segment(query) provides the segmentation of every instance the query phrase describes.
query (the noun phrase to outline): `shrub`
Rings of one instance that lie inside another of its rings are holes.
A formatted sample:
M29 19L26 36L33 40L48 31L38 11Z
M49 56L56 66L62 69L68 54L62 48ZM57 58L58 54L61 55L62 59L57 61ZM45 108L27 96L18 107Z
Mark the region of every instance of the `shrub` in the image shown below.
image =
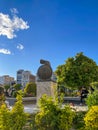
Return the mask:
M85 111L79 111L78 113L77 111L73 122L74 126L75 129L79 130L82 129L80 130L84 129L84 125L85 125L84 121L84 117L86 113Z
M22 130L23 126L26 124L27 118L27 114L24 113L24 108L22 102L22 92L18 92L17 101L13 107L12 110L9 110L5 104L3 104L0 108L0 130Z
M54 129L58 130L58 121L57 116L59 113L58 114L59 110L59 108L58 110L55 103L54 105L52 98L50 98L45 95L39 100L39 102L40 112L36 114L38 115L35 116L35 121L38 128L38 130L51 130L49 129L54 130Z
M84 118L86 129L87 130L98 130L98 106L92 106L88 112L87 113L85 117Z
M15 130L22 130L22 129L26 122L27 118L26 113L24 113L24 107L22 103L22 91L19 91L17 97L16 96L17 101L13 107L11 112L12 124L12 129Z
M64 108L61 108L59 104L57 103L59 102L53 101L54 100L50 97L45 96L47 95L43 95L41 99L39 101L40 105L39 103L40 111L36 114L35 118L35 122L38 130L69 130L69 129L72 125L74 114L74 113L69 106L65 106Z
M91 94L89 94L86 100L86 103L90 109L91 106L98 105L98 90L96 90Z
M5 100L5 96L3 92L1 95L0 93L0 108L1 106L4 102Z
M10 130L11 124L11 116L10 112L6 106L7 105L3 104L0 109L0 130Z
M68 130L72 127L73 119L75 115L75 114L67 104L63 109L60 109L60 112L58 116L59 119L58 120L59 124L58 122L59 130ZM54 128L54 130L55 130L55 129Z
M28 122L29 128L29 130L38 130L36 125L35 120L36 113L31 113L33 114L28 114L28 120L29 124Z

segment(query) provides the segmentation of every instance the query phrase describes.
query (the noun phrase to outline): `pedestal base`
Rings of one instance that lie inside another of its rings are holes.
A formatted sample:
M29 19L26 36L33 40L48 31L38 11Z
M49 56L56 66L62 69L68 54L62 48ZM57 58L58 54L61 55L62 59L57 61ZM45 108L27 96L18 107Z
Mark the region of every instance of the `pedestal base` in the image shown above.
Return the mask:
M36 82L37 86L37 102L38 104L38 100L43 96L41 95L46 94L48 96L55 98L55 96L57 89L57 83L56 83L52 81L47 81L43 82Z

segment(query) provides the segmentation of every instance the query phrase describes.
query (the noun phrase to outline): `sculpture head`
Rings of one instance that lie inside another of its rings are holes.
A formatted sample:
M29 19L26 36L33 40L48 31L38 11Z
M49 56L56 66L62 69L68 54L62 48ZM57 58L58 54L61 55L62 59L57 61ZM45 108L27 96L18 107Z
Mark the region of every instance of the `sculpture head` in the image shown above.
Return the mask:
M42 59L40 61L41 64L48 65L50 66L50 62Z
M52 73L52 69L50 65L50 62L42 59L40 61L41 64L44 64L40 66L37 72L38 80L43 81L51 80Z

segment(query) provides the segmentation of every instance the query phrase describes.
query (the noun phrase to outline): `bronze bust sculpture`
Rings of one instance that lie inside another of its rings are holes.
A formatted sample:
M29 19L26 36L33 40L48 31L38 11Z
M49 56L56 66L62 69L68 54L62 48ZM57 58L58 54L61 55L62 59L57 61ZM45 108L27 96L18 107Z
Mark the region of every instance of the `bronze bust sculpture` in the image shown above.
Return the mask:
M42 64L44 64L40 66L37 72L37 76L39 81L47 81L51 80L52 73L52 69L49 61L48 61L41 59L40 62Z

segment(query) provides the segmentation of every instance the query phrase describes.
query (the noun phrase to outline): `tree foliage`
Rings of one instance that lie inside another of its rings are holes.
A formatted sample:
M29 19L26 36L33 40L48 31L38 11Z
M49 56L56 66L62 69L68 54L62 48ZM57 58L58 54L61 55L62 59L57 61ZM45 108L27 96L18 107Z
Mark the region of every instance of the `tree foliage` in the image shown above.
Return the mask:
M10 89L10 85L6 84L3 86L5 90L5 95L8 96L8 89Z
M7 91L10 87L10 85L6 85L8 84L4 85L5 90Z
M2 87L0 87L0 93L1 95L4 91L4 88Z
M87 98L86 99L86 103L88 107L89 108L93 106L97 106L98 104L98 90L95 90L93 93L89 94Z
M0 108L1 106L5 100L4 89L5 88L0 87Z
M68 58L65 63L66 64L60 65L58 66L56 70L57 77L58 81L58 84L62 84L68 86L66 87L74 88L72 89L77 88L83 86L87 87L92 82L98 81L98 67L96 63L91 59L84 55L83 55L82 51L81 53L77 53L75 57Z
M29 95L30 93L32 96L36 96L36 83L32 82L28 83L27 83L25 88L24 91L25 93Z
M21 88L21 84L14 84L14 87L16 91L20 90Z
M90 85L93 87L91 88L98 89L98 82L92 82Z

